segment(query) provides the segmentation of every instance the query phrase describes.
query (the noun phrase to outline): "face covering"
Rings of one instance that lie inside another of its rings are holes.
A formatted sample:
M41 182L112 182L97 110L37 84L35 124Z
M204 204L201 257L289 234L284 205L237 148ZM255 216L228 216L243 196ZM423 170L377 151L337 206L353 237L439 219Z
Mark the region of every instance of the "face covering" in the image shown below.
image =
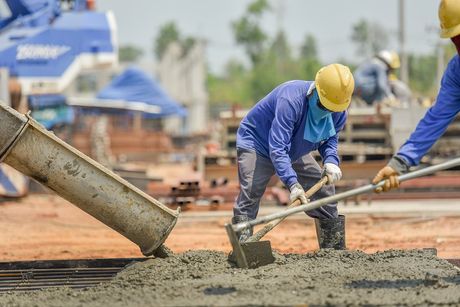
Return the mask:
M456 36L451 38L451 39L455 46L457 50L457 52L460 56L460 35L458 35Z
M308 106L306 123L304 133L304 139L315 144L328 139L336 134L331 112L323 109L319 107L319 97L316 88L312 93L308 99Z

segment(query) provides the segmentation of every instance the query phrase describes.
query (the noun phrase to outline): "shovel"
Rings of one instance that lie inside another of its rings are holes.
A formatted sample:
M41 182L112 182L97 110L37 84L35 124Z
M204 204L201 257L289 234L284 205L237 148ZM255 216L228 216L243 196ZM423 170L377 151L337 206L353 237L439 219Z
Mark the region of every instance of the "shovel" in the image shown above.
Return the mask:
M231 244L233 248L233 254L236 259L237 267L244 268L252 268L265 264L272 263L267 261L268 257L262 263L258 259L254 260L249 252L244 250L243 245L247 243L240 243L237 238L236 233L244 229L286 217L302 211L310 211L318 208L324 205L355 196L374 191L385 184L385 179L377 184L370 184L341 193L314 201L310 203L291 208L246 222L239 223L234 225L226 224L225 227ZM402 182L416 178L432 174L438 171L447 169L458 166L460 165L460 157L459 157L449 161L436 165L417 170L400 176L398 178L400 182ZM272 255L270 259L274 259Z
M274 259L272 252L270 241L261 241L259 240L286 218L282 217L268 223L256 233L250 237L244 242L239 242L235 232L228 223L225 227L234 251L230 255L230 260L238 265L238 267L245 268L254 268L272 263ZM326 184L328 180L327 176L325 176L307 191L305 193L306 198L309 198L318 191ZM286 208L288 209L296 207L302 204L300 200L296 199Z

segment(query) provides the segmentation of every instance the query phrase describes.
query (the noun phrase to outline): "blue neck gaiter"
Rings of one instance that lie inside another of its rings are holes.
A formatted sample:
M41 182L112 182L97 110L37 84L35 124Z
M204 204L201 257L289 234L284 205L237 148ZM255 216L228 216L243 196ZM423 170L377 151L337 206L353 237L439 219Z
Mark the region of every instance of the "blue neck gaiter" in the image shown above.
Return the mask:
M332 112L322 109L318 106L319 98L316 88L308 99L308 106L306 123L304 133L304 139L315 144L328 139L336 134L336 132L332 117Z

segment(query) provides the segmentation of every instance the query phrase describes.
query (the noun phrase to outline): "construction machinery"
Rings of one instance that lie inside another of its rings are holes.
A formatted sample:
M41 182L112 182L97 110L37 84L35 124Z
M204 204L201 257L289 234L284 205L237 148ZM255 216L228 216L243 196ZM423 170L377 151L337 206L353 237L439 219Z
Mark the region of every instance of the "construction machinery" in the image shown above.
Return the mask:
M159 249L176 223L179 213L166 207L159 202L58 138L53 133L48 131L30 116L21 114L8 106L0 103L0 162L4 162L22 173L34 179L135 243L139 246L144 255L152 255Z
M5 4L2 8L9 9L9 17L4 18L0 17L0 66L8 69L10 78L14 78L21 86L22 95L61 94L83 69L111 67L118 62L115 16L110 12L97 12L84 0L68 1L72 4L64 8L65 3L57 0L4 0Z
M237 233L244 229L250 228L254 226L283 219L296 213L308 211L316 209L322 206L362 194L372 192L384 185L385 181L382 181L377 184L370 184L338 194L320 199L307 204L291 207L281 212L275 213L249 221L236 224L226 224L225 227L228 237L233 249L231 257L236 263L238 267L245 268L253 268L273 262L274 260L269 242L259 242L259 248L256 248L253 243L239 242L237 237ZM397 178L402 182L435 173L435 172L455 167L460 165L460 157L443 163L421 169L402 175Z
M61 1L57 0L0 0L0 100L22 113L30 109L33 117L47 128L72 124L75 112L66 103L66 93L73 90L72 85L81 72L90 69L110 69L116 66L118 61L118 48L115 16L110 12L98 12L94 10L94 1L84 0ZM13 170L0 165L0 196L13 197L21 197L27 193L28 181Z

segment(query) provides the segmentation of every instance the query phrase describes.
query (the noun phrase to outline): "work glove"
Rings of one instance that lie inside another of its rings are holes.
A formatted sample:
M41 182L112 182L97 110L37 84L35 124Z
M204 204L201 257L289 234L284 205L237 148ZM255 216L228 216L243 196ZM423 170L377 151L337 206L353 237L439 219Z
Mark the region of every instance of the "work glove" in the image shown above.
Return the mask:
M323 169L322 173L322 177L327 176L328 178L327 184L333 184L339 181L342 177L342 173L340 167L332 163L325 163Z
M372 181L373 185L383 180L386 180L384 185L382 187L375 189L375 193L379 193L383 191L386 192L392 189L399 187L399 183L398 176L405 173L409 172L410 166L402 157L395 155L390 160L386 166L379 171Z
M292 203L296 200L298 199L300 200L302 204L306 204L308 201L304 190L300 184L298 183L294 183L290 188L290 203Z
M394 169L391 166L387 165L379 171L372 181L373 184L376 184L383 180L385 180L385 184L381 187L375 189L375 193L379 193L383 191L386 192L392 189L397 188L399 187L398 172Z

